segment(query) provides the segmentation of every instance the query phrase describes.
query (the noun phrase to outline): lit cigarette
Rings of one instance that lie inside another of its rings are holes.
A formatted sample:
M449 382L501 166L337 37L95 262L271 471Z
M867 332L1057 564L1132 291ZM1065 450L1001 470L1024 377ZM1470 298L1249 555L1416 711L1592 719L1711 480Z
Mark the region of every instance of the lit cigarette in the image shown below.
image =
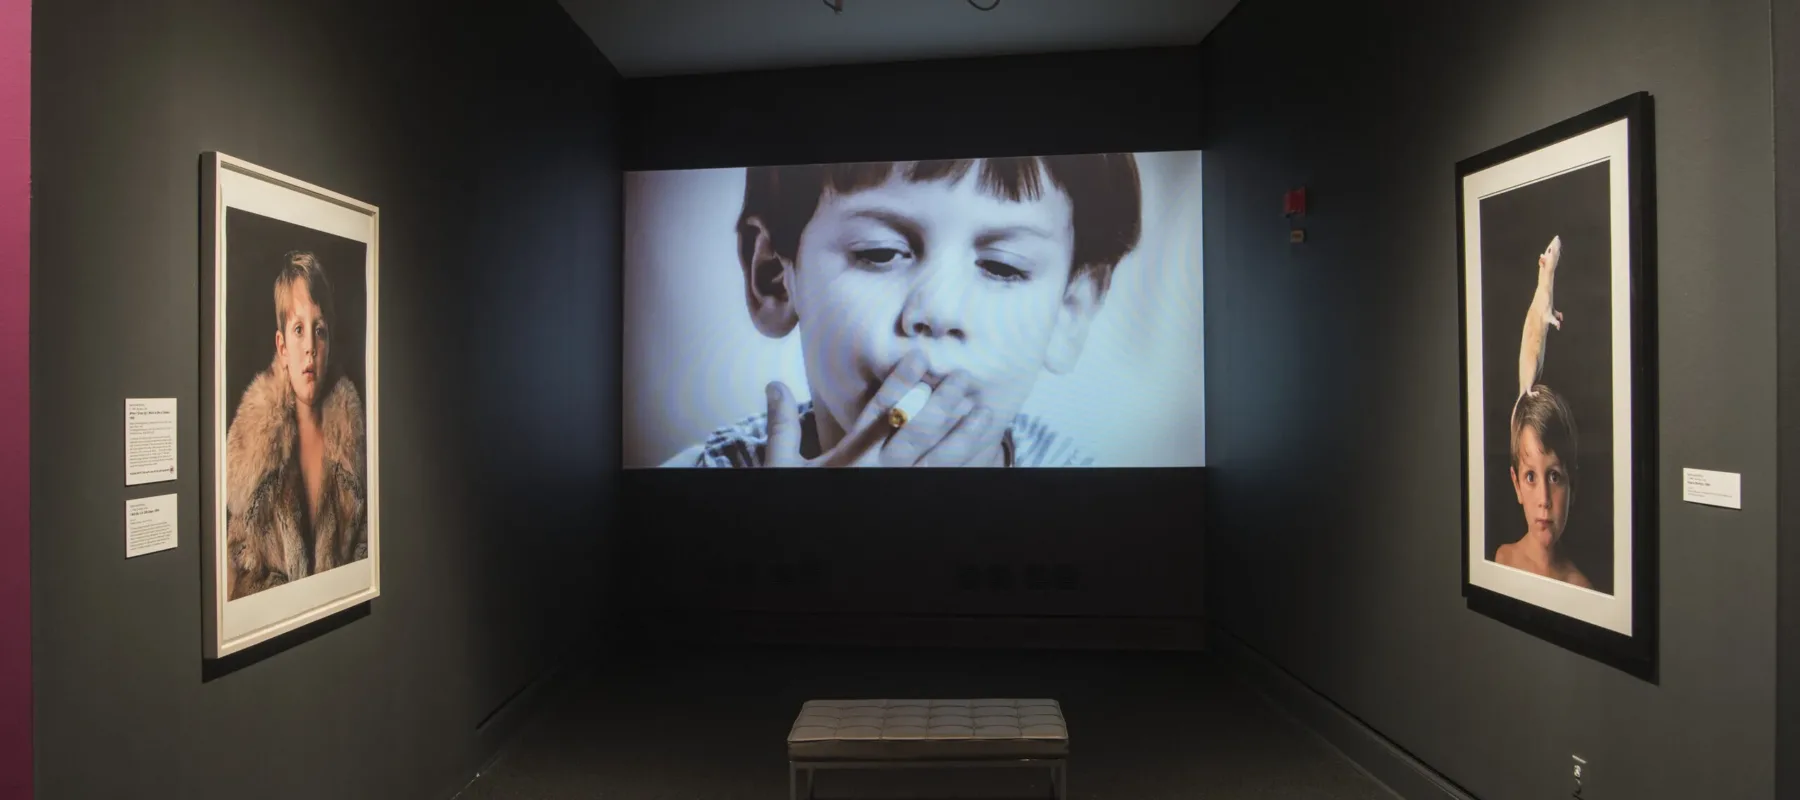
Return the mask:
M898 429L902 427L926 405L932 393L932 388L927 384L921 383L914 386L888 413L888 421L893 428Z

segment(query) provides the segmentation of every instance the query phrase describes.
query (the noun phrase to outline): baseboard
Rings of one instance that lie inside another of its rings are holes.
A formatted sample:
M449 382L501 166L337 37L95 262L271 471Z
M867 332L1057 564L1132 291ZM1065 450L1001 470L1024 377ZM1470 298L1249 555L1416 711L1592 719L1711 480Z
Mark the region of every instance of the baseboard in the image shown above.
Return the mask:
M566 658L555 663L509 696L477 723L474 729L474 748L483 755L475 768L455 783L453 788L438 795L453 800L461 796L470 786L503 758L517 739L523 728L566 678L568 662Z
M552 665L517 689L487 714L476 726L477 734L483 737L498 736L504 739L515 732L520 722L528 718L541 702L544 694L561 676L565 667L561 661Z
M1386 737L1228 631L1214 625L1208 633L1210 648L1224 663L1234 667L1245 682L1260 692L1271 704L1324 741L1402 800L1477 800L1473 796Z
M672 644L824 645L966 648L1140 650L1198 651L1206 648L1206 623L1200 617L1052 617L846 614L667 610L640 613L632 626L640 640Z

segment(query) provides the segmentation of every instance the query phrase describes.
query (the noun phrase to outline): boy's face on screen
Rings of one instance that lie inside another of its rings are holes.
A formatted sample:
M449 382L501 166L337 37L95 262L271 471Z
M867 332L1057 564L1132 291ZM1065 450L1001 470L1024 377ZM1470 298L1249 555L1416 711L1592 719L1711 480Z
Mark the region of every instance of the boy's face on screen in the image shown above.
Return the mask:
M954 181L911 182L897 168L884 184L847 194L826 191L801 236L794 264L786 270L814 400L842 431L851 428L884 379L906 353L918 351L928 358L930 383L958 370L966 371L979 403L993 411L995 420L1010 420L1024 403L1042 370L1064 372L1072 368L1101 293L1088 271L1071 283L1074 235L1069 197L1046 178L1042 197L1013 202L982 189L976 168ZM1005 426L995 426L992 436L996 443Z

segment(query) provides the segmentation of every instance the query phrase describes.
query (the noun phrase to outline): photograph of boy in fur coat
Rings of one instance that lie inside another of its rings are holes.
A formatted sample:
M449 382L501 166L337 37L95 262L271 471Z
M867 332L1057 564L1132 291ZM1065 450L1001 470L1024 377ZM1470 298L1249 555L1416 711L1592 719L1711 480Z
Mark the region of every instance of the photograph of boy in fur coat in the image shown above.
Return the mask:
M234 302L227 304L227 392L236 392L227 435L225 460L227 556L229 560L228 600L234 600L367 558L366 419L358 384L363 364L363 243L233 208L228 213L228 289ZM327 264L343 268L328 275Z

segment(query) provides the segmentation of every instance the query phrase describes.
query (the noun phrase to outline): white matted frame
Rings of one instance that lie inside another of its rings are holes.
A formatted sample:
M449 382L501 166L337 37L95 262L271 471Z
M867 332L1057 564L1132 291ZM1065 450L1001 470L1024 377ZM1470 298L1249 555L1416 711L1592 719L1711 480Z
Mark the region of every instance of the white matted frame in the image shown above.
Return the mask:
M1657 511L1655 488L1654 207L1653 174L1654 155L1649 94L1636 93L1457 163L1456 173L1463 420L1463 593L1471 609L1652 682L1656 681ZM1484 396L1481 200L1600 163L1609 167L1610 289L1611 474L1614 590L1608 594L1499 564L1486 558L1486 470L1490 465L1482 422L1488 416Z
M204 657L218 659L369 601L380 595L380 527L379 212L377 207L222 153L208 152L202 157L202 236L203 342L207 350L203 363L202 485L204 624ZM243 597L227 600L226 482L225 458L229 402L226 375L227 266L226 211L235 208L364 243L365 247L366 305L363 405L366 437L366 558Z

